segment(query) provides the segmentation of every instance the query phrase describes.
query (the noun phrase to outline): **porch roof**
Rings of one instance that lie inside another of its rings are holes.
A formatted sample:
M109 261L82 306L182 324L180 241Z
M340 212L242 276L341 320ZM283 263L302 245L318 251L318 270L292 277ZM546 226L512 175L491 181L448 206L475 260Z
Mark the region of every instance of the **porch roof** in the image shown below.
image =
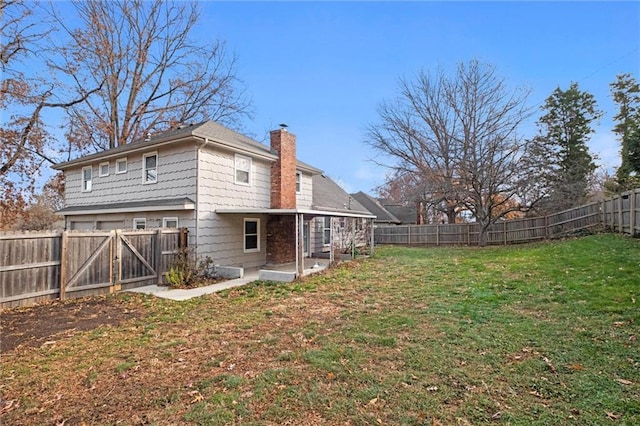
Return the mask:
M242 208L238 209L216 209L215 212L219 214L256 214L279 215L293 215L300 214L310 216L322 216L345 217L360 218L375 219L375 216L365 212L351 211L316 210L314 209L271 209L249 208Z

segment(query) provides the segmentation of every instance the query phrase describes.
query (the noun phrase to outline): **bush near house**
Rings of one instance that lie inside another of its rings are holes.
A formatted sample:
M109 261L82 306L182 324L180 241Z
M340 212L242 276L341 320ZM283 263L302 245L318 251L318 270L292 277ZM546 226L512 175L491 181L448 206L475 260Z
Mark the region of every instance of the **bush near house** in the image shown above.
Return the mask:
M6 424L309 424L431 424L640 424L640 329L639 302L640 241L616 235L596 235L582 238L520 246L477 248L379 248L372 258L346 263L323 274L288 284L259 282L222 293L179 303L135 294L119 294L106 299L136 313L119 325L52 336L39 348L23 346L4 353L0 375L1 423ZM77 305L66 303L66 311Z

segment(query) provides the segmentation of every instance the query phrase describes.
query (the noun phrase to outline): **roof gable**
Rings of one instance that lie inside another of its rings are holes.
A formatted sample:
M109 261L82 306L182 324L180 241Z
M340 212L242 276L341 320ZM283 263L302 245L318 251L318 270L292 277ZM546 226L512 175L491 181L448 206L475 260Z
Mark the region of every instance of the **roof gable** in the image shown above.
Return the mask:
M402 222L390 212L374 198L365 193L361 191L352 195L356 200L374 215L377 217L376 222L390 223L394 223L398 224Z

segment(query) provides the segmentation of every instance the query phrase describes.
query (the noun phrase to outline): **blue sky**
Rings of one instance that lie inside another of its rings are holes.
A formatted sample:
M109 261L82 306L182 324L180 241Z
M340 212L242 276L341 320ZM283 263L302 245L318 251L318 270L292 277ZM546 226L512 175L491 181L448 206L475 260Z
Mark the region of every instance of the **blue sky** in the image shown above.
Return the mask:
M475 59L494 65L512 86L523 86L532 89L528 104L538 107L558 86L566 90L572 81L596 97L599 107L605 113L590 144L593 153L600 157L598 163L609 169L618 165L618 144L610 130L615 109L609 93L609 85L619 73L628 72L640 80L640 2L247 2L202 2L202 15L195 38L201 41L223 38L238 57L238 75L244 82L255 111L253 119L243 124L247 134L261 141L267 141L267 132L284 122L297 137L299 158L323 170L350 191L370 192L383 182L387 171L368 160L378 156L363 143L366 125L377 122L376 109L380 102L396 96L398 77L410 77L420 70L430 71L440 67L452 71L458 63ZM528 134L534 133L537 114L522 131Z

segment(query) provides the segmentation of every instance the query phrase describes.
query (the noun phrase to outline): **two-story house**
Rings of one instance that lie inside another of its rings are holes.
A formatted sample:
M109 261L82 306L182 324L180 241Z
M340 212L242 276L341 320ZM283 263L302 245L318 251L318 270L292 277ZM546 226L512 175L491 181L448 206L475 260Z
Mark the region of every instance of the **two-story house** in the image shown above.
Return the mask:
M65 216L65 228L73 230L167 227L186 227L189 231L189 244L196 248L198 256L209 256L220 265L250 268L273 264L296 262L296 271L301 272L304 257L320 252L330 251L340 234L334 231L348 222L355 229L370 225L374 216L316 168L296 159L296 137L283 128L270 132L270 148L211 120L197 125L187 125L126 145L59 164L54 167L65 174L65 207L59 212Z

